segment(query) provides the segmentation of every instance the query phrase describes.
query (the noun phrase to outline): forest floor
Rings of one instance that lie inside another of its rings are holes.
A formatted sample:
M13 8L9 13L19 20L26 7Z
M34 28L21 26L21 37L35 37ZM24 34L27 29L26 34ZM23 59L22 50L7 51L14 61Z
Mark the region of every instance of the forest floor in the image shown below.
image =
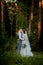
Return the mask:
M43 65L43 52L33 52L34 56L32 57L22 57L16 53L14 51L14 53L10 51L9 52L5 52L5 55L3 57L2 56L0 60L1 64L0 65Z
M31 57L21 57L22 56L16 53L16 46L17 44L16 43L17 41L13 40L12 43L10 42L11 46L12 49L9 50L9 51L7 51L5 49L4 54L3 54L0 56L0 65L43 65L43 52L38 52L38 51L32 51L34 55L34 56ZM9 43L7 43L7 46L9 45ZM15 44L14 41L15 41ZM8 49L7 50L8 50Z

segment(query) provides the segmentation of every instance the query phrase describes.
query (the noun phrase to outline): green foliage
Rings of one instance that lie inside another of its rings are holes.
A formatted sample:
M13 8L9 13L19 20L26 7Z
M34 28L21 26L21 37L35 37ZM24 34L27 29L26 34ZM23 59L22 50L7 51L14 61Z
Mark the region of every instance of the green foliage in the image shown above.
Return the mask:
M17 24L19 28L24 26L23 25L24 20L21 14L18 14L17 19L18 24Z
M0 63L1 65L36 65L37 64L37 65L43 65L43 53L42 52L33 52L34 56L33 57L22 57L21 55L17 54L17 52L16 52L16 46L17 46L17 38L13 38L12 40L11 39L9 39L9 43L7 43L8 45L5 45L7 48L6 50L4 50L4 53L1 54L0 56L0 60L1 62ZM10 43L11 46L9 47L9 43ZM10 48L8 51L8 48ZM4 41L3 42L5 43ZM5 47L4 47L5 48ZM10 47L11 47L11 48ZM35 49L35 48L34 49Z
M24 10L25 11L27 11L27 7L23 4L24 3L19 1L18 4L18 6Z
M10 5L12 4L9 2L6 4L6 3L4 3L5 4L5 29L4 29L4 26L3 29L1 28L1 23L0 23L0 65L43 65L43 54L42 53L37 54L39 52L35 53L35 55L33 57L28 57L28 58L27 57L21 57L21 55L19 55L16 53L16 48L17 48L17 38L14 38L12 40L10 38L8 38L9 33L10 34L11 31L10 29L11 29L11 21L12 21L12 16L13 16L13 26L12 27L13 29L12 29L12 32L13 32L13 37L15 37L14 33L16 32L16 28L19 29L19 28L23 28L26 29L29 26L27 25L27 21L25 20L25 17L28 17L29 18L30 10L31 10L31 0L30 1L29 0L28 1L27 0L24 2L24 0L22 0L18 2L17 3L20 9L20 11L17 11L17 15L15 15L12 13L12 15L11 16L9 12L11 12L11 10L8 9ZM29 39L30 39L31 46L32 50L34 50L35 51L39 49L37 48L37 44L36 44L37 43L37 24L38 22L37 22L38 21L38 7L37 7L38 6L38 1L37 0L35 0L35 8L34 8L35 10L34 10L35 12L34 12L34 21L32 22L32 27L31 27L32 28L32 33ZM15 10L15 13L16 13L16 10ZM23 11L25 12L23 13ZM18 26L16 27L16 25ZM3 33L3 36L2 33ZM23 1L21 2L21 1ZM43 14L42 15L43 16ZM24 16L26 16L24 17ZM43 18L42 19L43 20ZM36 8L37 7L37 8ZM43 11L42 11L43 12ZM13 15L14 15L14 16ZM29 22L28 22L29 23ZM4 31L5 30L5 31Z
M12 27L12 36L15 36L16 28L16 16L15 11L16 13L15 9L16 10L14 6L14 11L12 11L9 9L11 6L11 2L9 2L5 4L5 30L6 36L11 37L11 25ZM12 8L11 7L11 9L12 9Z
M17 2L17 3L20 8L24 11L25 15L29 16L30 15L31 7L30 1L28 2L27 1L25 5L25 3L21 1L20 1ZM27 3L29 3L28 5Z
M19 11L17 17L17 29L22 28L26 29L27 25L27 21L24 20L24 16L21 11Z
M5 54L1 57L0 58L1 63L0 61L1 65L43 65L43 57L42 53L36 53L36 52L33 54L37 54L32 57L22 57L16 53L14 53L11 51L7 52L5 52ZM2 62L3 62L3 63L2 64Z

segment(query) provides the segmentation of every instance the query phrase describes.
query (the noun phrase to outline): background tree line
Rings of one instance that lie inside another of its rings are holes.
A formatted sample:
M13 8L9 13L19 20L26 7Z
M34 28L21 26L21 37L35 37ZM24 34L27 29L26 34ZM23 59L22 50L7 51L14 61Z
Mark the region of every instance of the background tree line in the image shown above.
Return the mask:
M0 20L0 42L1 44L0 47L1 47L1 51L6 49L6 42L8 44L7 47L9 49L11 47L11 41L9 41L10 38L12 40L13 38L15 39L14 37L15 37L17 31L18 31L19 28L24 28L25 30L27 30L30 41L32 48L33 51L35 49L38 50L38 48L40 48L40 45L42 46L41 44L36 44L40 42L37 42L40 39L40 33L41 33L41 23L43 22L41 21L41 8L42 8L42 1L41 0L36 0L34 1L34 0L30 0L28 1L28 0L25 0L25 3L24 0L22 0L21 1L19 0L16 2L17 6L15 6L15 3L13 2L11 3L11 2L9 2L7 3L3 0L1 1L1 20ZM42 13L43 13L43 10ZM2 41L2 40L4 40ZM39 10L40 10L40 11ZM3 47L3 48L2 48ZM5 48L4 47L5 47ZM4 49L3 48L4 48Z
M43 39L43 12L42 1L40 0L17 0L17 2L13 3L15 2L7 2L7 4L5 0L1 0L0 3L1 8L0 6L0 13L1 11L0 16L1 14L0 19L0 65L43 65L43 52L38 52L42 50L43 50L43 41L42 43ZM17 55L16 51L17 45L17 38L16 34L19 28L23 28L23 29L27 30L29 39L30 40L30 44L34 55L33 57L26 58L20 57L22 56Z

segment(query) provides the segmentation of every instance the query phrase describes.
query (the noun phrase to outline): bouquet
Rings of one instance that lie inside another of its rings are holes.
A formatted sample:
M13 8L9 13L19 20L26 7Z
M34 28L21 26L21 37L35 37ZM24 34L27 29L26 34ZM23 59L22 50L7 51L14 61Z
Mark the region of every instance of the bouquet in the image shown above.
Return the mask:
M23 46L24 49L26 47L26 43L24 41Z

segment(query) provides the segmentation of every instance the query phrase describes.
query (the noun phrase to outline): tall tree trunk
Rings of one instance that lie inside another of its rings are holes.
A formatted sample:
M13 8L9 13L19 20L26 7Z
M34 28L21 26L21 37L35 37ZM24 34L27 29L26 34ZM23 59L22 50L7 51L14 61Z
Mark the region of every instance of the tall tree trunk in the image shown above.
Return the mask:
M43 0L42 1L42 9L43 7Z
M30 37L31 33L31 24L33 20L33 14L34 4L34 0L32 0L31 9L30 17L29 22L29 31L28 32Z
M15 3L15 7L16 7L16 12L19 10L18 6L16 2L17 2L17 0L15 0L16 1ZM16 19L16 33L17 33L17 25L19 25L17 24L17 19ZM17 15L16 18L17 18ZM16 14L18 14L16 13Z
M41 19L40 17L40 24L41 22L40 26L41 28L40 29L41 33L39 37L40 38L39 41L40 46L40 50L43 51L43 18L43 14L42 14L41 13L42 13L43 13L42 11L43 11L43 9L41 9L43 5L41 1L41 0L40 1L41 3L40 8L41 12L40 13L40 15ZM41 5L42 5L42 6L41 7ZM42 15L42 16L42 18L41 16Z
M38 41L40 37L41 27L41 12L42 4L42 0L39 0L39 14L38 25Z
M1 13L1 26L2 30L2 34L3 36L5 32L4 23L4 5L2 1L1 2L1 10L2 8Z
M11 12L12 12L11 16L12 14L11 19L11 38L12 40L13 32L12 34L13 30L12 32L13 28L13 13L14 9L11 5ZM12 6L12 3L11 4Z

